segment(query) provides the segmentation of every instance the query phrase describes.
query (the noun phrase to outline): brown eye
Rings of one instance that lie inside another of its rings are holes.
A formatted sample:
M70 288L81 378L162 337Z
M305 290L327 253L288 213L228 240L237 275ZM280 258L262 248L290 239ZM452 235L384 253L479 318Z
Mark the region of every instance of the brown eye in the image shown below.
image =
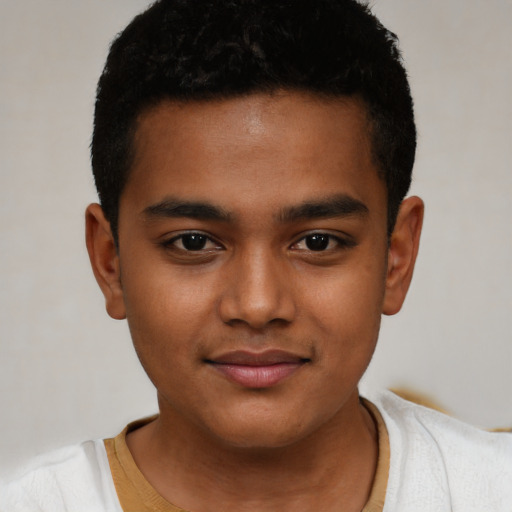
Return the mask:
M176 236L169 240L162 242L163 247L170 250L176 249L183 252L193 253L194 252L210 252L216 250L222 249L222 246L214 241L208 235L198 232L190 232L188 233L183 233L178 236Z
M181 243L184 249L190 251L199 251L204 249L209 239L204 235L195 233L196 234L189 234L181 236Z
M305 237L305 243L307 248L312 251L323 251L327 249L329 245L330 240L330 236L323 234L313 234Z
M350 238L337 236L323 232L314 232L304 236L297 242L291 246L291 249L295 251L305 251L308 253L323 253L330 254L354 247L356 244L354 240Z

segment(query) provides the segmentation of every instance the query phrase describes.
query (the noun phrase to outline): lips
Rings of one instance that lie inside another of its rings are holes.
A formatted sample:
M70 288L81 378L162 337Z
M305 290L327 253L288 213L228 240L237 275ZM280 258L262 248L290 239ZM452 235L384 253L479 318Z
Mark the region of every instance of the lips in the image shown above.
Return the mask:
M307 363L311 360L285 351L277 350L269 350L261 353L255 353L247 351L234 351L223 354L211 360L206 360L207 363L230 380L244 387L256 389L266 388L274 386L295 373Z

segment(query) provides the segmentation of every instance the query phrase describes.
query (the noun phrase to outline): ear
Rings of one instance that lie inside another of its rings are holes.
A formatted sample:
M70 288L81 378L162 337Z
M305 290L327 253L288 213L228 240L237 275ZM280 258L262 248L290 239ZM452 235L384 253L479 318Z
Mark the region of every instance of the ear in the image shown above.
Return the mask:
M418 197L413 196L406 199L401 204L396 223L390 240L388 252L388 263L386 279L386 286L383 307L383 313L387 315L396 314L401 308L410 285L418 251L424 211L424 202Z
M115 319L124 319L126 316L124 300L120 277L120 269L118 252L111 231L110 224L106 219L100 204L90 204L86 210L86 244L93 272L105 298L107 311L110 316Z

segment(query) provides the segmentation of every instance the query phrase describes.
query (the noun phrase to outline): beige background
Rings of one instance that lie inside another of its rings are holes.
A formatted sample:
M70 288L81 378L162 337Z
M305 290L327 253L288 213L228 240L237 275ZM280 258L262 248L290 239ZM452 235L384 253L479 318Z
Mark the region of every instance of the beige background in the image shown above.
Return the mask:
M95 198L88 157L95 83L103 65L109 40L148 2L144 0L1 0L0 13L0 472L32 455L66 443L115 434L129 420L155 411L154 393L133 353L126 325L109 319L104 312L103 300L90 272L83 241L83 209ZM425 229L415 280L406 306L399 316L385 319L379 348L365 380L365 387L405 385L433 396L462 419L484 426L512 425L512 347L510 329L512 306L512 13L511 0L374 0L375 11L386 25L400 35L416 102L420 141L413 192L422 196L428 205Z

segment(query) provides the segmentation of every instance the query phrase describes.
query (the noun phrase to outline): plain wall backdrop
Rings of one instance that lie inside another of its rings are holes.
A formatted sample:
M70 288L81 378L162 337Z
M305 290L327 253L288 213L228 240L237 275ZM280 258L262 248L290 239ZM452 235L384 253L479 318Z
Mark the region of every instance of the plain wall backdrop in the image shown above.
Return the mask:
M1 0L0 7L0 472L48 449L89 438L116 435L129 420L156 412L155 392L136 360L126 323L109 319L104 310L103 299L90 270L84 243L84 208L96 199L88 157L95 87L112 37L149 3L145 0ZM486 427L512 425L512 347L510 329L512 310L512 0L373 0L374 10L385 25L399 35L415 99L419 139L413 191L426 201L426 217L419 259L407 303L399 315L384 319L379 346L362 387L405 386L428 394L461 419Z

